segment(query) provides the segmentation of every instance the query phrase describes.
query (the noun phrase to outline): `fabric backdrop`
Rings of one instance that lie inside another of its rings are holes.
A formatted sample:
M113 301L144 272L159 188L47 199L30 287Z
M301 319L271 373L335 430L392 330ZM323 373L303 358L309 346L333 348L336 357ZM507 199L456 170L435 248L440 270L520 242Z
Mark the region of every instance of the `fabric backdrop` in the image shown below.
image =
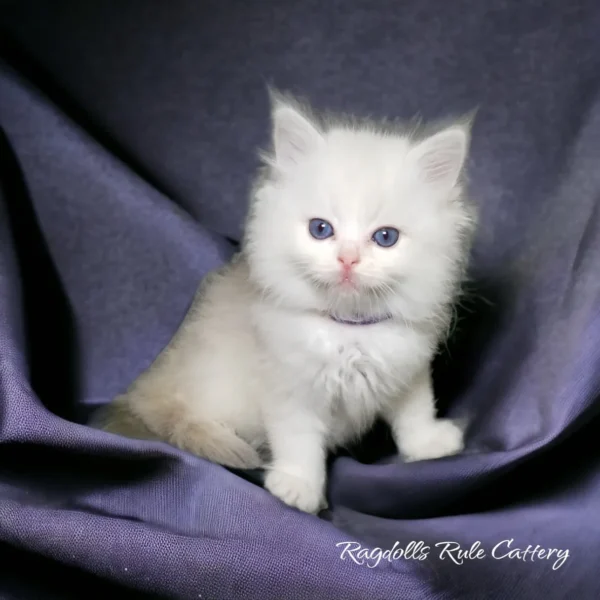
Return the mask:
M526 599L600 598L600 455L597 430L600 423L600 4L595 0L307 0L299 2L112 0L0 1L0 593L3 598L73 598L126 591L129 597L283 600ZM319 519L286 507L262 489L259 474L237 474L159 443L132 441L86 427L91 409L110 400L153 360L178 327L204 274L230 257L238 239L258 149L269 137L267 83L303 95L318 108L397 118L444 118L477 109L470 163L471 192L481 207L481 224L473 255L471 278L453 339L436 362L435 379L442 412L469 419L466 454L443 460L405 465L392 457L387 430L378 427L362 446L332 461L329 491L331 510ZM425 561L408 558L357 565L335 545L346 540L384 549L421 541L432 549ZM553 570L554 560L494 559L491 548L513 538L512 548L569 549L569 558ZM435 543L480 544L487 556L454 564Z

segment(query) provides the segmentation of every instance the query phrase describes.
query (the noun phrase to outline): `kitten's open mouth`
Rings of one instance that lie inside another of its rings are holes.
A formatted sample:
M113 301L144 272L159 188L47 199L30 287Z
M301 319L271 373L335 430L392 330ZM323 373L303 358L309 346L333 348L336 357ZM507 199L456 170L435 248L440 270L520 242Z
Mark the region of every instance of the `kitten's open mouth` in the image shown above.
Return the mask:
M341 276L334 278L327 276L321 276L303 271L298 273L317 288L328 292L343 296L350 296L357 297L363 295L378 295L379 286L354 276L352 278Z
M338 281L338 287L343 290L356 291L358 290L359 286L355 279L347 277L341 277Z

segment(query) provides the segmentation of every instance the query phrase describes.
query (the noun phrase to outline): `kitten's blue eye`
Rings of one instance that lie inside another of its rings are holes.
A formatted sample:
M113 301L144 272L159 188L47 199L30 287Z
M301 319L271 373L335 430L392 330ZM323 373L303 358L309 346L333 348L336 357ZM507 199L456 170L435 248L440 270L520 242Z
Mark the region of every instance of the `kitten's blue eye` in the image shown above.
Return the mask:
M323 240L333 236L334 230L331 224L325 220L317 218L309 220L309 231L312 237L319 240Z
M397 242L400 234L398 230L394 228L388 227L383 228L379 229L373 233L372 240L380 246L386 248L394 246Z

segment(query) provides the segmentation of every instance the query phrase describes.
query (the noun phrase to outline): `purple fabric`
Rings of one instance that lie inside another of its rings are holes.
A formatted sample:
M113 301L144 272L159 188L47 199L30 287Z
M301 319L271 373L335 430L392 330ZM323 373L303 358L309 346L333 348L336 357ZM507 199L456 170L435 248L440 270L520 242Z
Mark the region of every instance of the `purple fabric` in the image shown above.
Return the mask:
M178 1L2 1L0 5L0 593L3 598L75 598L126 591L132 597L281 600L520 599L600 598L600 454L597 443L600 378L600 6L596 0L434 0ZM332 462L329 492L331 511L321 519L289 510L263 490L254 474L236 474L159 443L131 441L92 430L85 425L89 411L123 389L154 358L176 330L203 275L229 257L239 236L258 145L266 143L268 132L266 82L307 96L317 107L391 117L444 117L478 108L470 168L472 193L481 206L482 221L474 252L472 279L452 342L436 363L435 379L442 412L469 419L467 453L456 458L404 465L392 458L388 432L378 427L364 444ZM445 541L482 545L487 557L455 564L434 547L426 559L383 560L374 568L341 559L340 541L356 541L367 548L405 546L414 539L430 546ZM515 546L569 549L570 557L554 571L549 560L493 559L493 545L513 537Z

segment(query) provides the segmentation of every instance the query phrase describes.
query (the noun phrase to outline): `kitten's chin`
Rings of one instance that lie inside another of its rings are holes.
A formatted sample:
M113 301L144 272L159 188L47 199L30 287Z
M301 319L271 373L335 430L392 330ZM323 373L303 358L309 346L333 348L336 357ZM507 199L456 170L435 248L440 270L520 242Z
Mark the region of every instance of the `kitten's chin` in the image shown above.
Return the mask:
M350 319L358 315L367 316L381 316L390 313L389 304L386 299L387 295L357 278L352 281L346 281L305 271L301 272L296 271L292 276L286 276L276 279L269 277L259 280L259 287L278 304L303 311L308 310Z
M344 279L338 278L326 282L321 285L329 297L334 296L350 301L357 302L370 302L371 304L377 299L383 299L384 295L380 292L380 287L376 285L371 285L367 282L359 278L351 279Z
M371 317L377 317L389 314L390 312L389 306L384 296L377 294L370 288L363 286L352 286L347 284L341 285L338 284L330 287L327 291L324 300L324 312L335 315L341 318L353 318L358 316Z

